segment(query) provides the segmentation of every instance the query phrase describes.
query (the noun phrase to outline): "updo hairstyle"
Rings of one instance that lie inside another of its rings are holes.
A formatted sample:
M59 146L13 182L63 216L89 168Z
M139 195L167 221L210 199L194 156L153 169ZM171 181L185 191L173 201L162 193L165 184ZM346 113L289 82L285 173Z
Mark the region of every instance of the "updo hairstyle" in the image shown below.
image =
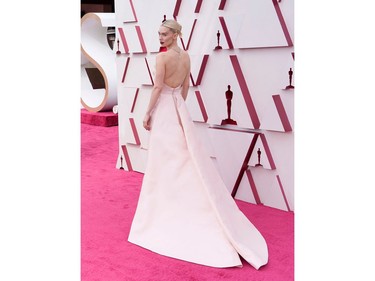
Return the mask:
M182 32L181 34L182 27L177 21L170 19L163 21L161 25L165 27L168 27L173 33L177 33L179 37L182 37Z

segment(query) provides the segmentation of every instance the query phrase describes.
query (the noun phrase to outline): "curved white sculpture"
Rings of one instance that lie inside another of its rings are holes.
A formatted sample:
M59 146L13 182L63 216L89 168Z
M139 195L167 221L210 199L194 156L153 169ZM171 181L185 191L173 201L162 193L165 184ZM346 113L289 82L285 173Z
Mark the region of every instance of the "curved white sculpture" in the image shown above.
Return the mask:
M106 111L111 111L113 106L117 104L117 87L116 64L116 54L110 47L107 40L107 27L114 27L116 23L115 13L86 13L81 20L81 103L84 108L91 112ZM105 89L93 89L84 67L90 65L96 67L101 73L104 79L105 85Z

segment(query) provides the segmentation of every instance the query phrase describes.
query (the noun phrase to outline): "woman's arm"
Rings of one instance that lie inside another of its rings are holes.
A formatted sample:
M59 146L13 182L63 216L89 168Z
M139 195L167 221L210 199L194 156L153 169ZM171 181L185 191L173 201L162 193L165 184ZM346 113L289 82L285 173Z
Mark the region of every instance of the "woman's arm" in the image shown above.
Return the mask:
M151 117L152 112L162 90L164 82L165 70L165 65L163 53L159 53L156 57L156 71L154 85L151 95L148 107L144 118L143 125L146 130L150 130L151 129L150 125Z
M156 56L156 71L154 85L150 99L146 114L151 114L154 107L159 97L163 87L165 72L165 63L163 58L162 53L161 53Z

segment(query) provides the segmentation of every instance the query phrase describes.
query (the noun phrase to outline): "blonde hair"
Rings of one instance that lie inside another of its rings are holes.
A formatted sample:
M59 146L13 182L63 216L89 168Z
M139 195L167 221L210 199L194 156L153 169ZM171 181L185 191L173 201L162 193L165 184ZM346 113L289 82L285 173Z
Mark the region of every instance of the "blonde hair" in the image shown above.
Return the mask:
M182 32L181 34L182 28L182 27L177 21L170 19L163 21L161 25L165 27L167 27L174 33L176 33L180 36L178 37L182 37Z

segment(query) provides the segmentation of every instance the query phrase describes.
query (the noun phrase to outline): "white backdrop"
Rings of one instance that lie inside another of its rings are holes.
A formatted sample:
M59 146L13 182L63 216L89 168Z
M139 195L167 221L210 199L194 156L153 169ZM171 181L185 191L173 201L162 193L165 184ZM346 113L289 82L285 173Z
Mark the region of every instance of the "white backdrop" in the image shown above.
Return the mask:
M121 54L116 56L117 76L117 91L119 126L119 154L116 167L135 171L144 172L148 145L148 132L142 128L142 121L152 89L155 57L159 50L158 29L164 17L177 19L183 26L183 38L178 44L189 52L192 64L190 89L187 101L188 108L213 160L230 192L237 185L236 198L255 204L261 204L287 211L294 211L294 89L285 89L289 84L289 69L294 70L294 57L293 36L294 32L293 11L293 1L261 0L238 0L234 1L214 0L171 0L163 1L141 0L115 0L116 36L119 40L119 50ZM237 121L237 125L220 125L222 120L227 118L227 113L225 93L229 84L233 93L231 118ZM215 50L219 30L221 50ZM251 142L254 141L252 154L246 159ZM258 166L258 148L261 152L260 161L263 166ZM294 86L294 72L291 82Z

